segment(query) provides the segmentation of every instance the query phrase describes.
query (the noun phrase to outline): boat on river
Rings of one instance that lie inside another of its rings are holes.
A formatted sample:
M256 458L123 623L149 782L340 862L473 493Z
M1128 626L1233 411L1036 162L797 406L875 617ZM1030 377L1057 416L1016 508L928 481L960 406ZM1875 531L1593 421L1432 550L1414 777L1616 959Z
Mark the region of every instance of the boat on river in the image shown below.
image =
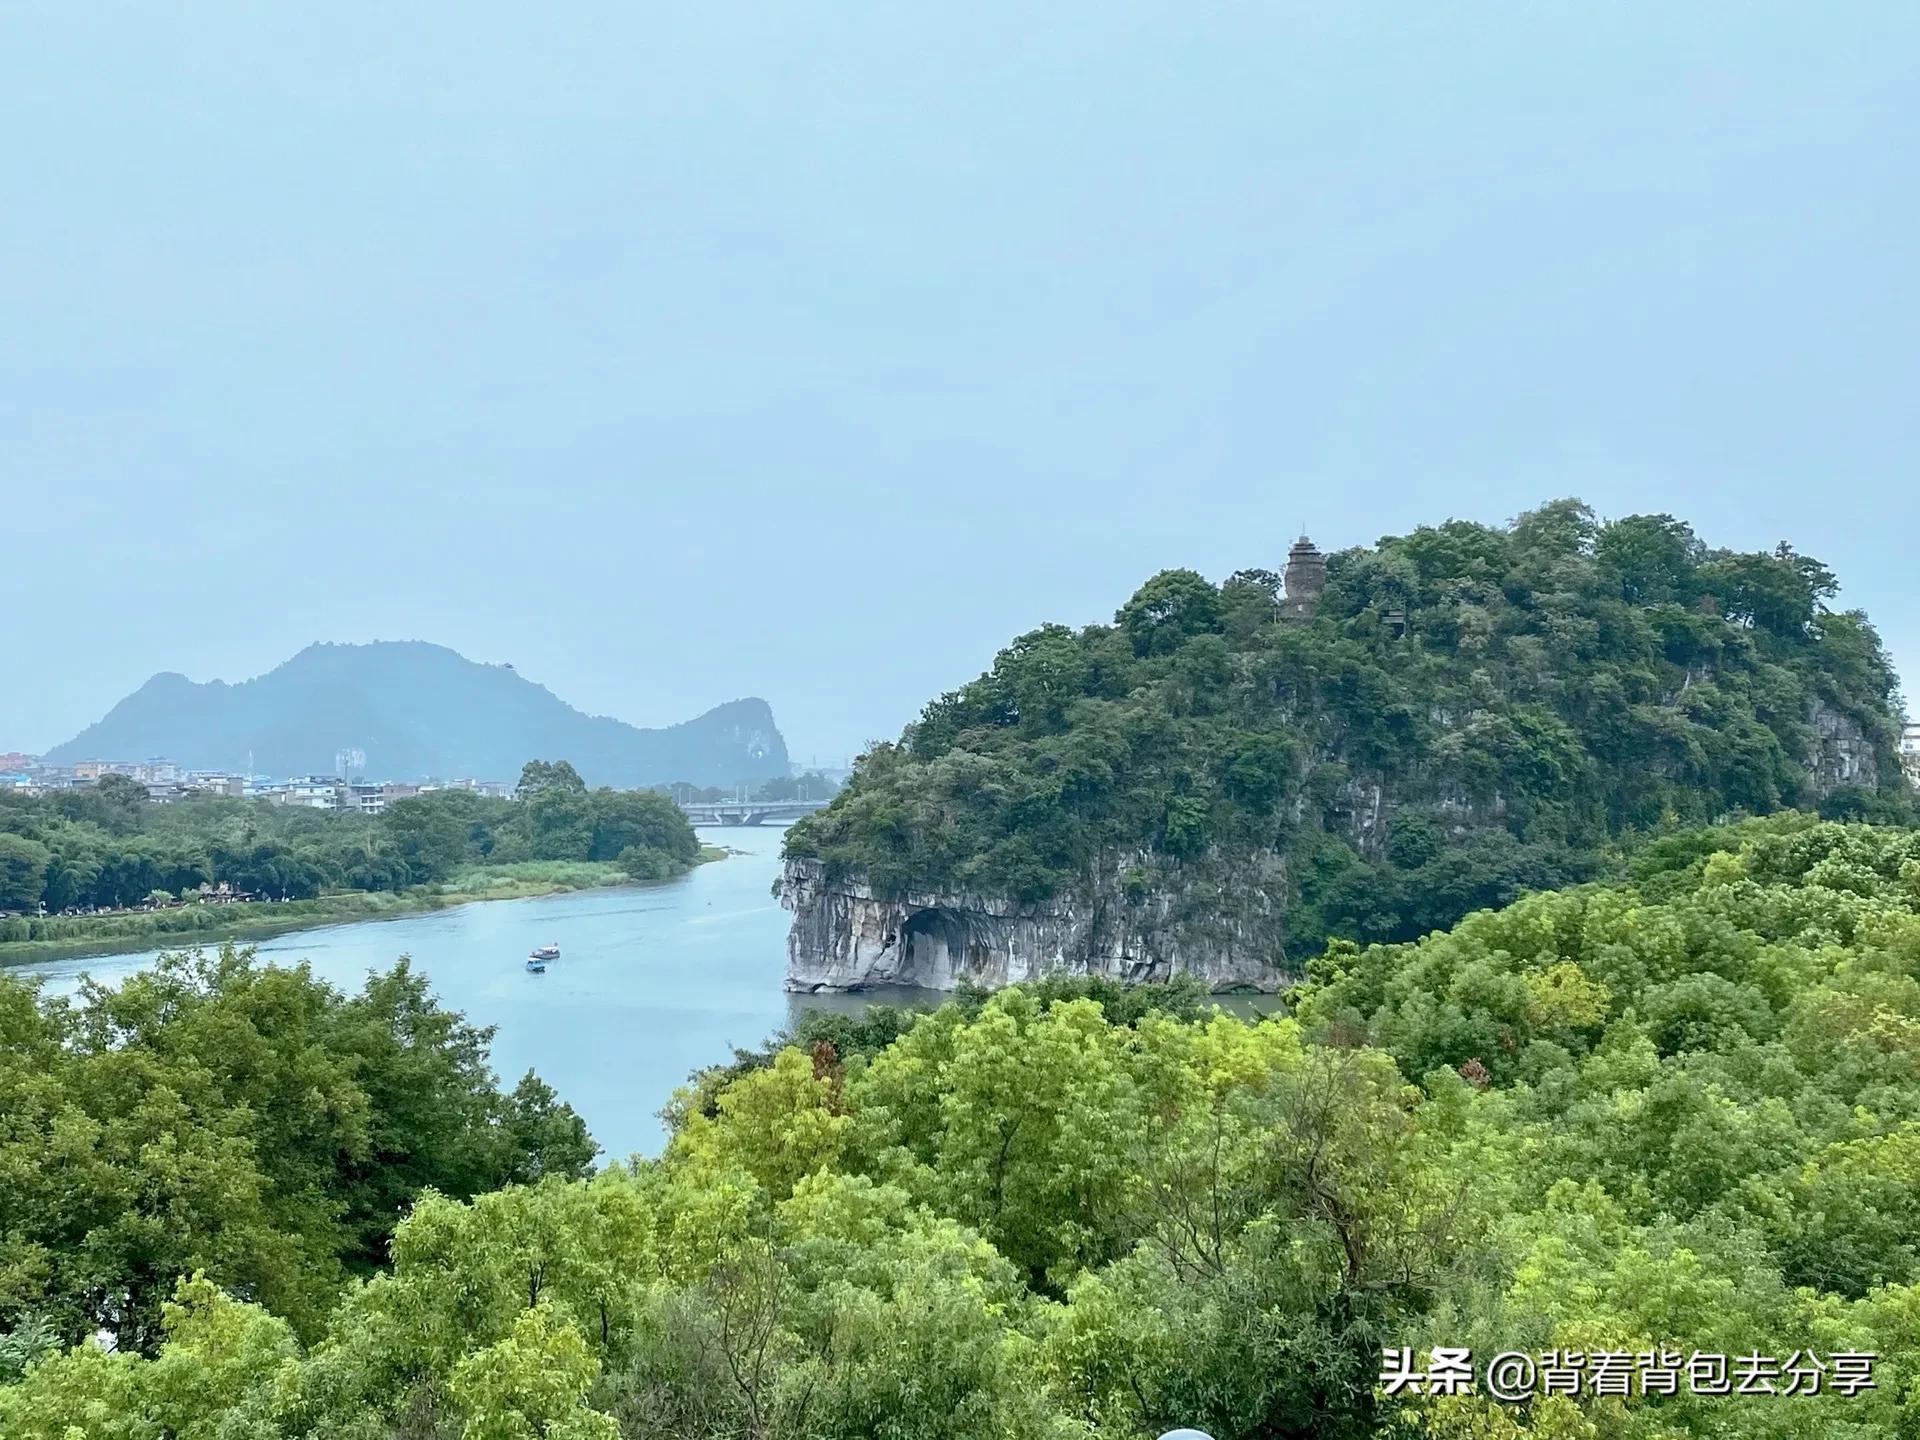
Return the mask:
M549 942L535 948L530 954L530 958L545 961L558 959L560 955L560 948L556 942Z
M547 967L546 959L531 954L525 963L526 970L530 973L544 973Z

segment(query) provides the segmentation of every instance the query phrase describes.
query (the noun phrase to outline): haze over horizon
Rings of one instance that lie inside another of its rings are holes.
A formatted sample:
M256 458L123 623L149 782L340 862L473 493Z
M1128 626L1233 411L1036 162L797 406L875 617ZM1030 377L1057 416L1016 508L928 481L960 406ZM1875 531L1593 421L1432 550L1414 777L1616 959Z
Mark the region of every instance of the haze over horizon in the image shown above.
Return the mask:
M0 158L0 489L13 522L0 594L15 615L0 751L64 742L159 670L241 682L318 640L422 639L516 669L580 710L659 727L749 694L768 700L796 759L841 760L983 668L1007 639L1044 621L1103 621L1154 570L1279 567L1301 524L1328 550L1454 516L1494 522L1568 493L1606 514L1674 512L1712 545L1761 550L1784 538L1833 567L1910 678L1920 673L1911 515L1920 415L1911 398L1920 309L1909 275L1920 206L1907 172L1920 135L1920 12L1886 5L1595 8L1435 13L1384 5L1236 7L1202 15L1178 4L890 7L861 2L812 13L728 4L645 11L593 3L558 18L494 4L282 13L217 2L177 13L62 7L0 18L0 122L24 142Z

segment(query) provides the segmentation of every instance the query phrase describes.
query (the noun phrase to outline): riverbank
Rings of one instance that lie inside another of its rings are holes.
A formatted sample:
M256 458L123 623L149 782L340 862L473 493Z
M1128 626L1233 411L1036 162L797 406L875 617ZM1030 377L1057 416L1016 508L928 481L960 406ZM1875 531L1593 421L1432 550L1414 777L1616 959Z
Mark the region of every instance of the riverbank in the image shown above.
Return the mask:
M581 1114L611 1159L658 1154L666 1138L657 1114L689 1076L796 1023L805 1006L821 1004L782 992L787 918L770 893L779 866L780 828L704 827L699 839L728 857L664 883L598 886L494 903L459 903L348 923L319 925L257 941L261 964L309 967L315 976L351 996L405 955L441 1006L495 1032L490 1065L508 1089L531 1068ZM8 977L33 977L48 998L74 995L85 981L116 987L152 966L161 950L186 948L193 940L161 939L140 950L67 957L0 972L0 989ZM523 967L530 947L550 940L560 945L564 956L538 976ZM858 1014L871 997L835 996L830 1006Z
M96 916L48 917L30 920L31 938L0 941L0 968L99 954L113 954L177 945L181 947L265 939L313 927L392 918L482 901L522 899L637 883L613 862L570 861L532 862L472 868L438 884L399 891L342 891L305 900L214 905L205 904ZM726 858L726 849L703 845L695 865Z

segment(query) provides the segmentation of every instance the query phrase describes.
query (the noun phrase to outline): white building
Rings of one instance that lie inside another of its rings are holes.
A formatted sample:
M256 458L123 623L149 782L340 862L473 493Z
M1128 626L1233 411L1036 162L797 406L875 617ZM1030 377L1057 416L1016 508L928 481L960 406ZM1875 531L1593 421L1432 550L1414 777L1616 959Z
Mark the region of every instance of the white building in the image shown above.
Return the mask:
M382 813L394 801L421 794L420 787L405 784L387 783L378 784L354 782L340 786L337 790L336 808L373 815Z
M275 804L329 810L337 808L337 794L341 783L332 777L305 777L288 783L258 787L253 793Z

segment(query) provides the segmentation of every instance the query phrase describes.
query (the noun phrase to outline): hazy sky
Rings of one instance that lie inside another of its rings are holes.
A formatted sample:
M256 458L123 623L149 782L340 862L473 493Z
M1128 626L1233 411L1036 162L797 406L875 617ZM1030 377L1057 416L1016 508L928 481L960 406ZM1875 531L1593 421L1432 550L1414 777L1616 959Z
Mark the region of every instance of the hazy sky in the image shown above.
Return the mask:
M1044 620L1101 620L1156 568L1277 566L1303 522L1326 549L1456 515L1499 521L1549 496L1579 494L1604 515L1673 510L1711 542L1759 549L1785 537L1832 565L1910 671L1920 668L1919 391L1920 6L1834 3L1004 3L277 5L101 5L0 3L0 596L8 617L0 750L58 743L157 670L241 680L316 639L427 638L519 669L585 709L658 725L749 692L769 698L797 756L842 757L980 669L1005 639Z

